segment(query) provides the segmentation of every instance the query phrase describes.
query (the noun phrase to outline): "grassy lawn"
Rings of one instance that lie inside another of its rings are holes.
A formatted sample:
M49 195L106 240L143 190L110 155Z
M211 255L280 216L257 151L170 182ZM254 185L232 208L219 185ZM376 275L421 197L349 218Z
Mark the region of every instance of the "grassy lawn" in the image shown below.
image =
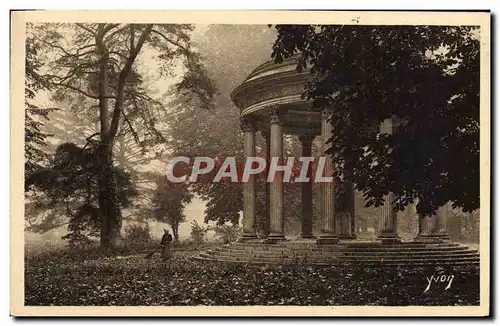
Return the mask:
M339 266L314 267L302 265L288 266L257 266L242 264L205 263L196 261L191 258L200 248L177 248L171 261L163 263L157 255L150 259L144 258L147 251L137 252L128 250L107 256L95 250L72 252L63 249L41 252L28 252L25 261L25 305L31 305L201 305L479 305L479 270L475 266L418 268ZM433 282L428 291L423 293L432 276L453 275L453 280L449 289L445 290L448 282Z

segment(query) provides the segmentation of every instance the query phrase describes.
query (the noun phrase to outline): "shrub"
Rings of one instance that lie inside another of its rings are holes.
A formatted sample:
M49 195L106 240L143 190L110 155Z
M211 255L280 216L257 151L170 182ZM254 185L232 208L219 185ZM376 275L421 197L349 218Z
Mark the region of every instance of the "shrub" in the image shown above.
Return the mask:
M92 244L91 236L85 233L83 229L79 227L77 228L73 228L73 230L67 234L61 237L62 240L67 240L68 247L71 249L84 249L88 247Z
M216 226L209 228L215 232L215 236L221 241L225 244L231 243L237 240L241 234L242 230L242 227L236 225L223 224L225 225L216 225Z
M138 246L144 246L150 244L152 241L149 225L147 224L143 225L137 224L128 226L125 230L125 235L124 239L127 245Z
M193 244L198 245L204 243L206 240L206 236L210 228L199 225L197 221L192 221L191 224L191 239L193 242Z

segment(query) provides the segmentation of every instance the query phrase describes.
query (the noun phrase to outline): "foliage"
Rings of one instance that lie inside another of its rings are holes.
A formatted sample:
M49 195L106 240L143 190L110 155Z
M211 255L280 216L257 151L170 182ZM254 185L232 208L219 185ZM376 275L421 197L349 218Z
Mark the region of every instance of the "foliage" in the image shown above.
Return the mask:
M101 168L99 159L96 154L97 148L93 146L81 148L71 143L65 143L58 146L55 153L50 159L48 166L32 174L26 182L34 190L43 192L46 198L45 202L39 201L38 205L44 205L42 209L60 212L56 220L53 215L48 215L49 219L41 224L49 224L44 227L45 230L50 229L50 224L56 224L61 223L60 219L69 218L68 229L69 233L62 238L68 239L71 245L82 242L85 237L99 236L100 225L102 221L100 212L98 208L98 179ZM118 168L114 168L114 172L117 178L119 204L123 207L129 207L131 198L136 195L136 189L130 181L130 176Z
M237 156L240 161L243 147L242 139L239 129L239 119L237 110L230 111L228 107L217 107L210 111L201 111L191 105L186 104L182 97L178 97L170 102L172 123L169 127L170 145L174 152L173 156L186 156L193 160L197 156L218 157ZM242 194L241 185L237 183L214 183L204 178L195 183L191 184L192 189L202 200L206 201L205 222L216 221L221 224L229 221L237 223L242 205ZM221 118L225 120L225 128L220 128Z
M155 98L144 72L138 64L145 52L152 54L158 64L157 69L148 69L159 73L156 77L165 77L172 74L173 68L180 64L185 68L184 73L175 83L176 90L190 101L196 101L196 107L210 107L215 93L215 85L207 76L199 55L191 46L190 34L194 28L190 25L178 24L90 24L44 23L31 26L28 32L52 59L45 68L49 71L44 77L55 90L53 97L56 99L88 104L78 108L81 113L96 115L99 131L88 138L99 137L97 154L101 168L98 180L98 208L103 219L100 225L101 244L106 247L115 245L120 233L122 214L119 202L118 185L118 176L114 174L113 161L113 149L116 139L124 128L120 128L121 124L126 124L128 132L132 134L135 142L146 150L166 141L157 127L159 123L156 113L164 110L162 102Z
M312 100L315 109L334 108L331 121L333 128L329 151L341 174L346 162L352 165L352 179L367 198L367 205L380 205L389 191L396 195L396 205L401 210L414 200L419 198L418 211L428 215L449 201L469 212L479 207L479 47L478 30L469 26L385 26L329 25L277 25L278 36L273 47L273 56L277 62L297 54L297 69L310 68L314 78L307 86L304 96ZM399 126L393 134L379 133L378 124L394 116Z
M43 77L39 71L42 66L41 60L38 56L39 46L35 43L31 37L26 37L26 57L25 74L26 78L25 91L25 178L29 177L34 172L43 167L48 161L48 155L44 149L47 145L46 140L51 134L42 131L43 122L49 120L49 113L55 111L55 108L44 108L35 104L34 100L36 96L37 92L50 89L50 85ZM25 191L29 191L29 187L25 187Z
M309 266L305 265L267 266L210 262L197 262L191 258L196 252L174 250L173 261L166 263L156 260L145 260L144 254L103 258L83 252L77 255L48 255L43 259L36 257L27 259L25 271L25 305L30 306L151 306L202 305L211 306L272 305L279 306L286 305L329 306L352 305L393 306L466 306L479 304L479 270L477 266L447 267L443 266L421 267L392 267L388 268L359 266ZM425 277L454 274L452 286L444 292L445 284L433 284L428 292L423 292L428 283Z
M471 213L466 213L459 209L452 209L448 211L448 229L451 236L453 240L462 242L479 243L480 227L480 217L479 210L475 211Z
M90 246L92 243L92 241L88 235L86 234L88 231L82 223L71 223L71 227L69 228L70 232L60 238L63 240L67 240L69 248L84 248Z
M209 230L209 227L205 227L201 225L195 220L191 222L191 226L190 235L191 239L195 245L197 245L205 243L207 234Z
M126 241L127 245L129 244L133 246L143 246L148 244L152 242L151 231L148 224L144 223L145 224L132 224L126 227L124 240Z
M240 236L242 232L242 227L241 227L237 225L227 224L223 224L225 225L218 225L211 227L210 226L210 230L215 232L215 236L225 244L228 244L236 241Z
M185 216L184 212L185 206L191 202L193 195L189 190L187 183L171 183L165 176L157 176L157 182L156 189L154 193L152 201L153 215L154 219L160 222L166 223L171 226L173 233L175 242L179 242L179 235L178 230L181 223L185 222Z

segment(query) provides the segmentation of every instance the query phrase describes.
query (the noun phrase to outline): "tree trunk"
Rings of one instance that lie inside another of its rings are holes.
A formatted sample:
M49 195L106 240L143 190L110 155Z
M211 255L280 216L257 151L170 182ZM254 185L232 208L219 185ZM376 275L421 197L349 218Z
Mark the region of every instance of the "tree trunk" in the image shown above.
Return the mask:
M102 142L100 145L99 152L101 168L99 176L99 208L101 215L101 231L100 235L101 247L108 248L114 247L119 243L121 226L121 212L118 197L118 192L116 180L113 169L112 158L112 145L108 142Z
M174 238L174 243L179 243L179 226L178 224L174 224L173 226L172 224L172 230Z
M125 140L125 136L126 135L122 134L118 137L119 150L118 157L118 163L120 168L124 170L125 170L125 155L126 147ZM122 120L120 123L120 130L121 128L121 124L122 126L123 122Z
M113 247L117 245L120 237L121 221L121 214L118 197L118 191L115 176L113 170L113 143L117 133L122 113L125 93L124 92L125 84L132 69L132 66L144 43L150 34L153 25L148 25L142 33L135 47L132 45L130 49L130 54L120 72L114 98L115 102L111 122L109 120L109 106L108 99L110 95L108 81L109 53L105 43L105 35L107 31L104 24L100 24L95 39L98 52L100 54L99 69L99 101L100 133L101 141L99 151L99 156L101 167L98 184L99 186L99 206L101 217L101 247ZM132 25L131 31L133 36L134 30Z

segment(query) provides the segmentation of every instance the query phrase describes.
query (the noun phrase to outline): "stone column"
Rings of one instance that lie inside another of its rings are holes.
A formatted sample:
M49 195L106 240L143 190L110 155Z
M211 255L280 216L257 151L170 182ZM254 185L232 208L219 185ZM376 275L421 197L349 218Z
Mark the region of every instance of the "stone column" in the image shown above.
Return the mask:
M352 238L351 234L351 230L352 226L351 223L351 219L348 211L338 211L337 209L335 218L336 222L336 233L339 239L350 239Z
M270 233L266 242L273 242L285 240L284 233L283 206L283 172L277 172L275 175L274 180L270 183L269 188L270 195L269 200L270 205L269 209L270 213ZM281 117L277 108L273 108L271 111L270 120L270 158L279 157L279 165L283 165L283 138Z
M312 185L313 180L312 171L312 162L308 165L307 176L309 182L301 182L302 190L302 224L301 233L300 237L306 239L315 238L313 234L313 207L312 198L313 200ZM309 135L302 135L298 137L301 142L302 148L302 157L312 157L312 142L315 136Z
M435 235L442 241L447 241L451 240L450 237L448 230L448 208L446 204L438 209L436 216L436 222Z
M345 153L344 160L344 189L347 196L347 204L346 211L348 212L349 226L350 230L349 234L349 238L354 239L356 238L356 214L355 207L356 203L355 192L355 185L353 181L353 167L355 163L355 155L352 150L348 148ZM349 119L347 123L351 126L351 120Z
M340 221L339 225L340 227L337 232L340 239L354 239L356 231L355 222L355 194L354 183L350 180L351 176L351 172L350 168L346 168L344 172L344 178L343 185L346 197L346 207L344 207L344 211L339 214L338 218Z
M416 242L422 242L426 243L433 242L440 242L449 240L449 236L447 231L446 220L446 213L442 210L446 207L441 207L434 215L430 216L423 216L423 214L418 214L419 220L419 232L418 236L413 240Z
M446 207L440 207L437 211L435 215L431 216L425 216L419 215L419 234L414 241L418 242L438 242L449 241L450 239L447 228L447 220Z
M270 131L262 131L262 136L264 137L265 141L266 168L265 179L265 208L263 226L264 231L266 236L268 236L270 232L270 205L269 201L270 197L270 184L267 180L269 168L271 160L270 155Z
M354 182L347 180L346 183L346 191L348 195L348 210L350 218L350 225L351 231L350 238L355 240L356 236L356 209L355 204L356 200L355 195L356 195ZM348 173L351 174L352 172L348 170Z
M438 242L451 241L450 235L448 232L448 209L446 205L444 205L437 210L436 215L432 216L434 224L430 235L434 241Z
M378 239L384 243L391 243L400 242L401 240L397 234L397 211L393 202L394 200L394 196L392 193L388 193L384 198L384 203L381 209L381 215L379 232ZM382 133L393 133L396 127L396 117L387 119L382 123L380 128Z
M324 182L321 184L322 190L322 232L317 241L318 244L336 244L339 240L336 234L335 225L335 193L334 184L331 182ZM322 147L323 153L328 149L327 140L331 137L332 131L332 125L328 120L332 114L332 110L326 109L322 111L321 130L321 136L323 145ZM323 154L327 157L325 164L324 171L324 176L328 177L332 176L333 170L333 166L330 155Z
M243 231L242 240L256 239L255 224L255 206L256 202L255 191L255 176L251 174L247 182L243 183ZM241 123L242 123L241 127L244 133L244 154L245 158L251 157L255 157L255 127L253 121L247 118L242 118Z
M390 193L384 197L384 203L381 209L381 215L379 231L378 239L384 243L391 243L400 242L401 240L397 234L397 211L393 205L394 195Z
M436 236L434 235L435 223L435 217L433 216L423 216L425 215L419 213L418 215L419 221L419 233L417 237L416 237L414 241L417 242L435 242L436 240Z
M418 218L419 226L418 224L419 230L418 236L419 238L421 237L428 236L430 233L430 223L427 221L428 217L427 217L422 214L418 213Z

